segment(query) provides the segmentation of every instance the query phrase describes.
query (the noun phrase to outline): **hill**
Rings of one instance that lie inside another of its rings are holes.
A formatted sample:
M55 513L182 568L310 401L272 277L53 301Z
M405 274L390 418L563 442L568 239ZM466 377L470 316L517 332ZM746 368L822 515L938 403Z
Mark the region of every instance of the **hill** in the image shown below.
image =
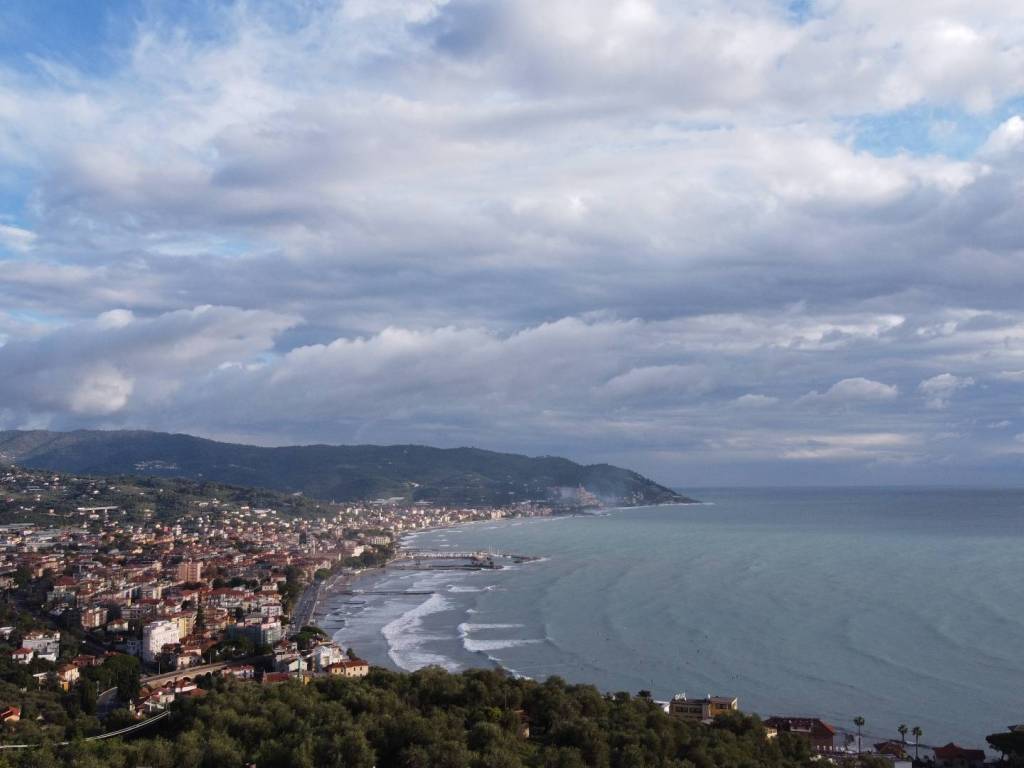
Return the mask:
M759 718L737 712L719 716L709 725L672 718L648 698L625 693L603 694L592 686L570 684L555 676L544 682L513 678L497 670L473 670L456 675L434 667L408 675L373 669L367 678L322 677L304 685L294 680L270 685L199 677L201 695L179 696L167 717L129 739L89 743L77 737L68 747L47 745L35 750L9 750L2 758L4 766L106 766L174 768L239 768L249 765L271 768L635 768L650 766L662 768L810 768L816 764L807 740L786 732L770 740ZM19 723L5 725L7 739L29 744L39 740L37 725L24 716ZM891 764L868 756L855 761L862 768L884 767ZM68 727L68 739L81 735ZM124 717L116 725L132 722Z
M443 449L413 445L378 446L374 445L341 446L323 445L264 447L218 442L187 435L144 431L92 431L55 432L37 431L0 431L0 459L26 467L95 475L137 475L187 478L302 494L322 499L342 501L393 497L455 505L498 505L529 500L549 500L577 504L588 499L577 491L581 488L607 505L634 505L693 501L632 471L606 464L582 465L560 457L532 457L468 448Z

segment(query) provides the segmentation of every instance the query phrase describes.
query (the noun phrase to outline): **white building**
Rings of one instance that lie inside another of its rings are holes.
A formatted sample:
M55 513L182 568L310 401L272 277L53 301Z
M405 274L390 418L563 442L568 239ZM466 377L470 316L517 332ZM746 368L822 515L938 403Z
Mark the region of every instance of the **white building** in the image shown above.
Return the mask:
M339 662L346 658L341 648L332 642L327 642L319 645L314 648L310 654L313 672L323 672L328 666Z
M166 620L158 620L146 624L143 628L142 657L145 662L154 663L166 644L177 644L180 639L178 626L177 622Z
M25 634L22 642L22 646L33 651L36 657L50 661L56 661L60 653L60 638L61 636L59 631L50 632L36 631L31 631Z

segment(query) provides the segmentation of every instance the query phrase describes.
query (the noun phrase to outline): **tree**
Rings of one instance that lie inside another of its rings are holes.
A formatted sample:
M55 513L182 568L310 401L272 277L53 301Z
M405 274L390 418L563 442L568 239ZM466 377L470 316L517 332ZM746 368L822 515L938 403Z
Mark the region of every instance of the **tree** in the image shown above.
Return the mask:
M97 706L97 697L98 693L96 683L92 680L88 678L82 678L78 684L77 689L81 711L87 715L95 715Z
M139 658L125 654L118 654L107 659L100 667L96 668L96 676L103 688L117 687L119 698L126 701L139 695L141 668Z
M918 751L920 738L923 734L923 730L918 726L914 726L911 732L915 738L915 762L918 758Z
M865 724L865 720L863 716L858 715L853 721L857 728L857 750L859 756L862 750L861 738L861 734L862 728Z
M1024 756L1024 732L1016 731L1010 731L1008 732L991 734L986 737L987 741L992 748L1002 753L1005 759L1009 760L1013 765L1020 765Z
M909 730L907 724L901 723L898 727L898 731L901 737L901 742L906 745L906 736Z

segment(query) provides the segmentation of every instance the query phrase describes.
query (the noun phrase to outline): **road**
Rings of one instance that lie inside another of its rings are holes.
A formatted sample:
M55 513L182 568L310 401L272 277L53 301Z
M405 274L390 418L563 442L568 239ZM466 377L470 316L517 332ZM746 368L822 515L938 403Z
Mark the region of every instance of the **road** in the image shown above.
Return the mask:
M299 629L303 626L308 625L312 619L320 593L320 589L323 582L313 580L306 588L298 600L292 613L292 624L295 629Z

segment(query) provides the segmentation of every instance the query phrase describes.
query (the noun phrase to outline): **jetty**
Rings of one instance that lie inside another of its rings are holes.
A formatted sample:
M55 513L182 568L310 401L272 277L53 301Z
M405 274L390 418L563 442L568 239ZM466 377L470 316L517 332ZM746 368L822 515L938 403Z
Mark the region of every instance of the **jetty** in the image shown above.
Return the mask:
M336 591L335 594L355 596L419 596L426 596L435 594L434 590L357 590L348 589Z
M498 559L510 560L515 563L521 563L535 561L541 559L537 556L514 553L506 553L498 551L459 551L410 549L400 551L391 562L396 563L404 561L427 560L467 560L484 561Z

